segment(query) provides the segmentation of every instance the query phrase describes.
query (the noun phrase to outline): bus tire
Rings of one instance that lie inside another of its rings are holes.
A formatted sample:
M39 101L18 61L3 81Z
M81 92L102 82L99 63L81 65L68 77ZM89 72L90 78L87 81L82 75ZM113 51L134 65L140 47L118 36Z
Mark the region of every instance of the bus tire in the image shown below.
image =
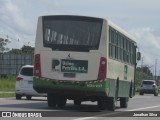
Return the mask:
M59 108L64 108L66 104L66 102L67 100L65 96L57 96L58 101L57 104Z
M127 108L128 106L128 98L124 97L120 98L120 107L123 108Z
M81 101L79 100L74 100L74 105L78 106L81 105Z
M116 99L113 97L108 97L108 110L114 111L116 107Z
M107 101L106 97L100 97L97 102L98 104L98 108L99 110L103 110L107 109Z
M57 103L57 100L55 95L54 94L48 93L47 95L47 99L48 107L56 107Z

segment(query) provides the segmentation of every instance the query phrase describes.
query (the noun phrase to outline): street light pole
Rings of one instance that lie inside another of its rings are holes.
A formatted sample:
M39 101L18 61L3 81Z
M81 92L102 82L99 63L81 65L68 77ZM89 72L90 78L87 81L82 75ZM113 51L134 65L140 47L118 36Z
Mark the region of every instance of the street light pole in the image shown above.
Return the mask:
M157 59L155 59L155 79L156 81L156 77L157 65Z

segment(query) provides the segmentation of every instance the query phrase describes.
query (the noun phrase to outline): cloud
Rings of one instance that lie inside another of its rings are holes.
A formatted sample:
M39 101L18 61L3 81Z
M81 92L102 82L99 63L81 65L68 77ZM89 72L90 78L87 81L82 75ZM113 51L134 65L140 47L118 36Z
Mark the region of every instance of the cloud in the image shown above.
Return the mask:
M157 35L157 30L154 29L149 27L145 27L141 28L135 28L129 31L129 33L131 33L136 39L141 52L143 57L144 57L145 63L152 65L154 64L154 60L158 58L159 60L158 56L159 58L160 44L160 36L158 33Z
M32 29L33 29L31 24L25 19L24 15L18 7L14 4L13 4L11 0L1 0L4 2L1 2L0 9L0 16L1 16L0 18L1 24L5 24L6 26L10 27L16 31L20 33L30 34L34 34L32 33Z
M146 2L146 0L137 1L133 0L127 1L129 0L111 0L113 1L105 0L82 0L78 1L74 0L30 0L0 0L0 36L2 32L3 33L8 34L13 38L15 38L15 43L19 38L22 44L26 44L31 41L33 47L36 28L37 21L37 17L42 15L67 14L83 15L103 17L107 17L116 24L121 27L128 30L133 27L135 27L129 31L136 38L138 45L141 51L147 62L151 64L152 59L159 55L157 52L160 48L160 35L159 31L157 27L157 23L160 19L159 14L159 5L160 1L154 1L150 0ZM19 45L17 44L12 44L12 47ZM147 25L149 27L143 27Z
M7 46L10 48L20 48L24 45L28 45L29 40L30 41L33 41L34 39L34 31L33 27L32 22L28 21L29 20L25 18L24 13L16 4L12 3L12 0L1 0L0 3L0 33L0 37L6 38L7 35L8 37L8 39L12 42ZM30 44L29 45L34 46L34 42L30 42Z
M153 46L157 48L155 49L160 49L160 37L157 33L156 35L156 30L153 29L149 27L145 27L143 28L138 28L130 30L130 33L134 35L137 39L137 42L142 46L146 47Z

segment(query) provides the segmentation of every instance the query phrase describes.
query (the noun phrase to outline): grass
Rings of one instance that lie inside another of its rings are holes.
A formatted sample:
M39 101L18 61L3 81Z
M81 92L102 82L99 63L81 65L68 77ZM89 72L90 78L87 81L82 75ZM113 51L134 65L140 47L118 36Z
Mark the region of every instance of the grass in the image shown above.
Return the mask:
M16 77L12 76L4 78L0 78L0 91L14 92L15 92L15 89Z
M1 98L14 97L15 97L15 93L0 93L0 98Z
M2 92L1 94L0 92L0 97L0 98L5 97L14 97L15 96L15 88L16 77L14 76L7 76L9 77L1 78L0 79L0 91L1 93ZM5 92L14 92L14 93L4 93L3 94L3 90Z

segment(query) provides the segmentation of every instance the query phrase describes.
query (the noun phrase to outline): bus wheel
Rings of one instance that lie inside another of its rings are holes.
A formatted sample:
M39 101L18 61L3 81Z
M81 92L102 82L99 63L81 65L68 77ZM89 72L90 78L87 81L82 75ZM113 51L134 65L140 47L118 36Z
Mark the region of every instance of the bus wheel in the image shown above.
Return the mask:
M57 103L59 108L64 108L66 104L67 99L66 98L65 96L57 96L58 102Z
M114 111L116 107L116 99L113 97L109 97L108 100L108 110L110 110Z
M119 85L119 78L117 78L115 90L115 97L108 97L108 110L110 110L114 111L116 107L118 95Z
M128 106L128 98L124 97L122 98L120 98L120 107L123 108L127 108Z
M48 107L56 107L57 101L56 96L54 94L48 93L47 96Z
M74 100L74 105L78 106L81 105L81 101L79 100Z
M105 110L107 107L107 101L106 97L100 97L97 102L98 104L98 109L101 110Z

